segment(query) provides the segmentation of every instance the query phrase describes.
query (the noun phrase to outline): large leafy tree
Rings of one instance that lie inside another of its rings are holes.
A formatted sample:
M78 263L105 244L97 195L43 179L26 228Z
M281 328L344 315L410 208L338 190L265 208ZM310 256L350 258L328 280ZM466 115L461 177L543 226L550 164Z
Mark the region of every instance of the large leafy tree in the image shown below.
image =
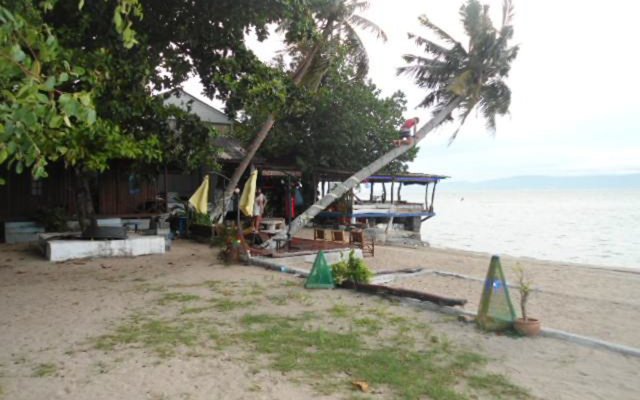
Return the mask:
M267 24L291 19L290 29L305 29L305 2L300 0L254 2L246 0L211 2L187 2L176 0L107 0L87 2L75 0L54 0L44 1L10 0L8 7L0 7L0 55L3 59L0 69L0 92L3 99L0 108L0 164L5 162L19 173L30 167L34 178L45 177L47 162L61 160L75 170L79 178L78 202L82 214L92 214L87 175L108 168L110 160L123 158L148 163L176 160L186 167L194 167L209 159L214 149L206 145L209 132L183 111L162 106L162 98L152 95L152 90L173 87L197 71L205 77L209 93L228 100L232 109L243 98L261 99L282 89L281 75L263 65L244 45L244 31L254 28L263 39ZM167 118L176 119L178 127L189 128L189 141L168 128Z
M315 31L315 35L308 37L303 36L287 37L289 49L295 60L294 66L288 74L291 82L295 87L313 91L317 88L322 79L329 69L332 61L341 53L341 49L347 49L347 55L357 66L357 71L360 78L366 75L368 67L368 58L363 44L356 30L358 28L372 31L380 38L386 40L386 35L378 26L356 13L368 7L368 1L340 0L312 0L310 4L310 12L313 17ZM260 127L247 148L245 156L232 175L230 182L224 195L224 199L229 199L251 161L273 127L279 113L285 112L292 105L285 102L279 107L273 107L272 104L267 104L269 111ZM222 204L218 204L214 213L214 219L221 216ZM290 20L286 19L284 23L285 29L289 29ZM289 90L289 95L296 90Z
M410 65L399 69L399 73L411 75L418 86L426 89L428 93L421 105L426 107L431 106L434 110L434 117L416 132L416 142L420 141L432 130L447 120L454 120L454 112L459 111L460 127L469 114L477 108L486 119L489 129L495 129L495 118L508 112L511 93L504 80L508 75L511 65L518 53L518 47L509 44L514 32L512 24L513 8L511 0L504 0L501 27L495 28L489 16L489 7L481 4L478 0L469 0L460 8L460 15L468 39L467 46L456 40L424 16L420 18L421 24L445 44L440 44L435 40L415 35L409 35L426 51L424 56L409 55L404 58ZM341 184L295 219L288 230L293 235L308 221L364 179L381 169L403 154L410 150L410 146L399 146L360 170L346 181ZM460 128L451 136L453 140Z
M283 158L295 163L303 172L310 173L320 168L353 171L373 161L393 148L392 142L397 136L397 126L401 125L406 102L403 93L398 92L389 97L382 97L380 91L373 83L358 78L358 64L354 65L351 60L343 58L333 63L325 75L315 93L303 91L298 101L299 107L287 114L282 116L270 134L270 139L264 143L259 153L269 159ZM402 162L398 160L388 166L390 170L398 172L406 168ZM415 156L416 152L414 148L403 161ZM251 132L250 120L244 129Z

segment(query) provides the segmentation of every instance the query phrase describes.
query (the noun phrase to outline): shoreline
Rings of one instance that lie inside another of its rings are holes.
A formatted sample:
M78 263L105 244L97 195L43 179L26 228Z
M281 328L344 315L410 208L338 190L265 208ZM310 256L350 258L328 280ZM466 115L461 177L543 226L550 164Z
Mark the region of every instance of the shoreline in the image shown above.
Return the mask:
M520 256L508 254L495 254L502 258L502 257L506 257L539 263L558 264L566 265L569 267L595 269L593 270L613 271L623 273L640 274L640 267L636 268L630 267L613 266L575 262L571 261L546 259L529 256ZM427 245L423 247L417 247L398 245L383 245L385 246L392 247L415 248L415 249L428 248L435 250L440 250L446 252L456 252L465 253L478 256L490 256L495 255L489 252L482 251L461 249L448 247L433 246L424 240L423 242Z

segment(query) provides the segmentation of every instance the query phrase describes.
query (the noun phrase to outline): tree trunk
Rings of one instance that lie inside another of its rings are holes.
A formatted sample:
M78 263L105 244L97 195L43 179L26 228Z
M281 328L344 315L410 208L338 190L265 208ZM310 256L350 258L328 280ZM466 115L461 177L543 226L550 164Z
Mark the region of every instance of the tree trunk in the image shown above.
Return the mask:
M348 191L352 189L362 181L378 171L409 150L413 146L401 145L396 147L356 173L345 181L336 185L333 190L298 216L290 225L287 232L276 235L271 240L267 242L268 247L272 245L274 239L283 239L287 237L287 233L291 238L313 218L342 196ZM461 98L456 98L429 121L416 133L414 140L416 144L421 140L432 130L441 124L458 106L462 100Z
M85 171L80 167L74 167L76 191L76 203L78 219L81 231L83 232L90 226L97 226L97 222L95 214L89 180L89 177Z
M353 283L349 281L346 281L339 286L345 288L355 289L359 291L375 294L388 295L417 299L423 301L428 301L443 306L463 306L467 303L467 299L450 298L428 293L382 285L359 283Z
M214 209L212 217L212 221L219 221L223 216L221 211L225 208L224 206L233 196L235 188L237 187L240 180L259 148L267 136L275 121L275 118L273 114L269 114L269 115L259 131L246 151L246 154L241 162L235 170L224 193Z

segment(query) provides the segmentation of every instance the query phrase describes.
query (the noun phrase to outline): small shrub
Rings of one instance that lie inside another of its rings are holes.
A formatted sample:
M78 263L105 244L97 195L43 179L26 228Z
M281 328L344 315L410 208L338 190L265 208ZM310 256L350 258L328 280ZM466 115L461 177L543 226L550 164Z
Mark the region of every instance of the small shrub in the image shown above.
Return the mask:
M41 208L36 211L34 218L37 222L43 226L46 232L64 232L69 231L67 224L67 214L65 209L61 207L54 207L52 208Z
M332 265L332 271L334 280L337 284L341 284L347 281L354 283L369 283L374 274L365 263L363 259L356 258L354 250L351 250L347 261L341 261Z

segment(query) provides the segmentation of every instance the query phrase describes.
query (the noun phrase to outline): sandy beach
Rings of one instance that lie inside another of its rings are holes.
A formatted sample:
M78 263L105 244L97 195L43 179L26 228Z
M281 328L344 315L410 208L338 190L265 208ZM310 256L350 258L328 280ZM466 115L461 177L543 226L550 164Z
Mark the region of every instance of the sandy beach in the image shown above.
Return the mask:
M422 307L346 290L305 290L297 277L252 266L223 265L216 259L217 249L187 241L177 241L167 255L130 258L88 260L51 264L24 246L0 244L0 399L209 399L396 398L392 389L376 386L363 398L346 384L329 391L321 390L300 371L282 372L268 366L269 354L255 354L240 343L223 346L225 338L246 337L232 332L248 314L312 315L312 323L343 330L345 324L329 313L342 308L386 321L408 321L417 342L427 325L432 339L446 336L455 348L475 350L488 359L482 373L497 373L530 393L524 398L479 391L464 398L635 399L640 391L640 359L548 338L522 339L479 332L473 325ZM517 261L530 272L539 291L531 297L531 314L541 318L543 325L640 348L637 293L640 286L640 274L503 256L502 260L508 279L513 279L512 267ZM366 260L375 270L416 267L459 274L482 279L487 270L489 255L431 248L412 249L378 246L375 257ZM214 327L207 325L209 340L184 341L171 348L159 347L160 339L135 342L135 330L123 331L123 323L192 315L184 327L200 327L203 320L216 322ZM397 285L470 300L465 309L476 311L481 285L480 281L429 274L393 283ZM336 371L339 379L352 379L342 371Z

